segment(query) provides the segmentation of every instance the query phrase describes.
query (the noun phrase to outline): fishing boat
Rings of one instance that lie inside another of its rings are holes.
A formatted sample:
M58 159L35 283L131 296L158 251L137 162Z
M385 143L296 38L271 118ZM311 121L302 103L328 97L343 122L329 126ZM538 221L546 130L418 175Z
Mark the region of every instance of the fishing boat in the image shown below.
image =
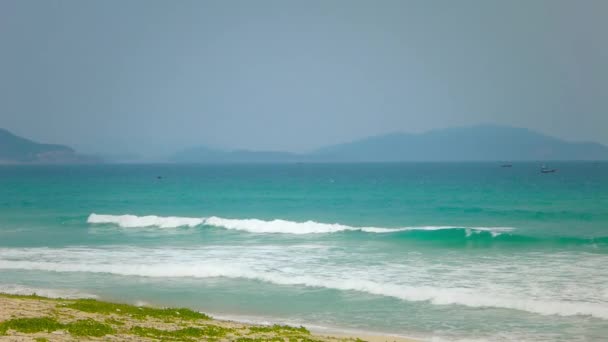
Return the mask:
M543 173L554 173L558 170L556 169L550 169L546 167L547 166L543 164L541 167L541 168L540 172Z

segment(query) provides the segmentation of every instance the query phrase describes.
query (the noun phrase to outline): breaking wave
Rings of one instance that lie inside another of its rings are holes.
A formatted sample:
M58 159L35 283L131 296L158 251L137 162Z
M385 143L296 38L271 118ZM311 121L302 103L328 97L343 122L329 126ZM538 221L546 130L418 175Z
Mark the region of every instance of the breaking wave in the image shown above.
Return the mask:
M447 226L427 226L394 228L374 227L356 227L335 223L331 224L312 221L298 222L278 219L272 220L248 219L228 219L214 216L197 218L181 217L165 217L152 215L146 216L124 215L103 215L91 213L86 222L94 224L113 224L123 228L137 228L150 227L169 228L206 226L257 233L309 234L316 234L333 233L347 231L360 231L370 233L392 233L408 231L434 231L455 229L464 230L468 236L474 232L486 232L494 236L514 230L510 227L469 227Z
M510 309L545 315L573 316L582 315L608 320L608 306L604 303L541 299L498 293L490 293L482 289L453 287L445 288L430 286L415 286L351 277L331 277L319 275L287 274L278 271L250 269L233 263L218 262L206 263L170 263L166 262L151 264L90 262L78 263L55 260L49 261L14 260L0 259L0 269L15 269L62 272L77 272L100 273L128 276L175 278L185 277L192 278L213 278L220 277L234 279L246 279L280 285L312 287L343 291L356 291L380 296L391 297L410 302L427 302L434 305L459 305L476 308L495 308ZM51 249L45 253L53 253ZM82 253L77 251L70 252Z
M172 217L163 217L152 215L146 216L124 215L100 215L93 213L88 216L87 223L100 224L107 223L114 224L124 228L151 227L153 226L161 228L174 228L186 226L191 227L202 225L206 219L202 218Z

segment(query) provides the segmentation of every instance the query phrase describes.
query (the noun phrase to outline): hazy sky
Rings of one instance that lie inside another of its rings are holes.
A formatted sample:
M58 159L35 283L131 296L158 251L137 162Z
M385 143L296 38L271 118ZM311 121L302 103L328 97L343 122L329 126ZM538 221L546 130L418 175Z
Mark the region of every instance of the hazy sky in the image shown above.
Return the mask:
M0 126L35 140L68 144L86 152L164 154L185 146L206 144L214 146L301 151L332 143L394 131L419 132L434 128L481 123L496 123L527 127L568 139L608 141L608 1L509 0L447 1L260 0L226 1L134 1L47 1L1 0L0 5Z

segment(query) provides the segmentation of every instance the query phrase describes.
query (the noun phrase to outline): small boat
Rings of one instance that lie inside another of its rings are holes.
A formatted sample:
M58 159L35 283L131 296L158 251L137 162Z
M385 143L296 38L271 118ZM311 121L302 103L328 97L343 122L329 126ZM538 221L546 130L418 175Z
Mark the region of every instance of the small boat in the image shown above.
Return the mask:
M512 164L504 164L502 165L501 166L501 167L506 168L511 168L512 166Z
M542 165L540 172L543 173L554 173L558 170L556 169L550 169L548 168L544 165Z

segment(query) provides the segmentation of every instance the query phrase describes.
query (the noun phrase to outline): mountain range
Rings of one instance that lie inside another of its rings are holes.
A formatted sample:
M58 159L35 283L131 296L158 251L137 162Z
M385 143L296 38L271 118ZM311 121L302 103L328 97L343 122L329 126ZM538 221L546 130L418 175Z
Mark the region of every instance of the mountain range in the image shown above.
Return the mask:
M291 162L384 162L429 161L538 161L561 160L608 160L608 147L595 142L570 142L546 135L524 128L494 125L477 125L474 126L434 130L419 134L401 133L394 133L366 138L347 143L328 146L307 153L297 154L288 152L235 150L225 151L203 147L190 148L177 153L169 159L173 162L209 163L232 162L236 163L245 162L274 163Z
M434 130L419 134L403 133L394 133L366 138L346 143L327 146L307 153L295 153L278 151L226 150L215 149L203 146L183 149L162 161L176 163L286 163L309 162L396 162L419 161L540 161L563 160L608 160L608 147L595 142L572 142L549 136L524 128L494 125L477 125L474 126ZM38 143L15 135L4 129L0 129L0 164L96 163L101 162L100 158L78 154L70 147L63 145Z
M16 135L4 129L0 128L0 164L61 164L84 163L90 163L99 162L100 160L94 157L87 156L76 153L72 148L64 145L39 143Z

